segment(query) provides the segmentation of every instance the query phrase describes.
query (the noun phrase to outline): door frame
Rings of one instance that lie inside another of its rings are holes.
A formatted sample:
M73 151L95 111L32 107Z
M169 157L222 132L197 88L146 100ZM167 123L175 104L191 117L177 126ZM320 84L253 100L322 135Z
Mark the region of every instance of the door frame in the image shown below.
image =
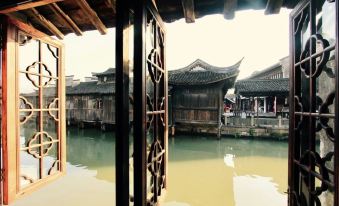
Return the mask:
M1 129L2 134L1 138L2 142L3 184L3 204L9 204L21 196L29 194L39 188L56 179L65 174L66 166L66 140L65 107L65 86L64 61L64 45L60 42L55 40L47 35L24 23L18 20L3 15L0 17L2 28L2 95L2 111ZM59 58L60 58L58 70L58 88L57 90L59 98L59 118L58 137L60 137L58 156L60 159L58 172L47 177L39 180L28 187L23 189L19 189L19 180L18 176L19 164L19 151L20 145L18 139L19 131L20 127L18 106L19 92L18 82L19 84L18 61L17 35L20 31L39 40L44 43L47 43L59 49Z
M299 196L299 200L295 199L300 191L303 193L306 187L312 190L315 190L315 181L313 181L312 185L307 186L301 179L301 167L297 165L301 163L302 153L309 151L313 152L316 149L311 150L308 148L315 147L316 132L315 128L316 122L315 116L320 117L320 113L316 109L316 93L315 88L316 82L312 76L309 84L312 85L305 89L304 85L306 81L301 79L302 75L301 69L297 69L295 56L301 57L300 56L303 49L300 41L295 41L295 26L294 22L303 9L309 6L309 11L311 15L308 16L311 26L310 31L310 35L317 33L315 26L316 22L315 13L316 15L316 6L317 0L302 0L299 3L290 14L290 35L290 77L289 88L290 92L289 99L290 105L289 109L290 113L289 136L288 181L288 206L294 206L298 205L297 201L306 201L306 204L315 205L317 200L308 192L304 198ZM339 141L335 141L333 144L334 150L334 162L333 166L334 174L334 178L333 182L334 186L333 190L334 194L334 205L339 205ZM334 123L333 127L335 139L338 140L339 134L339 106L338 102L339 94L339 77L338 72L336 72L335 83L334 116ZM335 63L336 67L335 70L338 71L339 62L338 51L339 35L338 31L339 25L338 21L339 13L339 5L338 1L325 0L335 4L335 12L336 20L333 24L335 27ZM310 96L312 103L308 111L303 112L302 110L296 109L300 103L296 100L295 95L302 94L300 93L305 92L306 96ZM308 158L311 163L306 163L311 170L315 170L315 163L312 164L311 157ZM309 60L312 62L310 70L314 69L316 65L315 60ZM300 126L298 122L302 122L302 116L307 123ZM299 132L299 128L306 130L302 136ZM315 46L309 46L314 50L315 50ZM309 176L312 176L313 174L309 171ZM316 52L312 51L310 52L313 54ZM302 139L307 138L307 141ZM309 135L306 135L307 131ZM309 115L305 113L310 113ZM306 129L302 127L307 127Z

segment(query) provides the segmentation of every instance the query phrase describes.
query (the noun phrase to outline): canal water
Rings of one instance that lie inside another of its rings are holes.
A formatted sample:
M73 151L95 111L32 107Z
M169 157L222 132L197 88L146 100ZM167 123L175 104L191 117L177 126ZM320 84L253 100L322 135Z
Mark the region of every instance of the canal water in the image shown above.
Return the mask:
M261 206L265 205L286 206L287 198L285 192L287 188L287 142L259 140L249 140L224 138L219 141L213 137L193 136L178 136L169 139L169 187L164 206ZM110 206L115 205L115 139L113 133L102 133L98 130L92 129L79 130L75 128L69 128L67 140L67 175L31 194L23 197L15 202L13 206L95 206Z

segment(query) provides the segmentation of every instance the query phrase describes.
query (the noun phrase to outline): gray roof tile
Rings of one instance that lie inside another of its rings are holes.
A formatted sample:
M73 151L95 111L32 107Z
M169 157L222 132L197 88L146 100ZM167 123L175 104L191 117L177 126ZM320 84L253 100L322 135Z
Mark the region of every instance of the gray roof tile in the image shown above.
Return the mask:
M287 95L289 92L289 79L287 78L284 78L280 79L255 79L251 80L249 79L245 80L237 81L235 85L235 93L239 94L243 96L247 96L274 95L278 95L276 94Z
M199 59L198 59L186 67L177 70L173 70L169 71L169 85L197 85L208 84L218 82L227 79L231 77L236 77L239 72L239 67L242 61L242 59L234 65L227 67L219 67L213 66Z

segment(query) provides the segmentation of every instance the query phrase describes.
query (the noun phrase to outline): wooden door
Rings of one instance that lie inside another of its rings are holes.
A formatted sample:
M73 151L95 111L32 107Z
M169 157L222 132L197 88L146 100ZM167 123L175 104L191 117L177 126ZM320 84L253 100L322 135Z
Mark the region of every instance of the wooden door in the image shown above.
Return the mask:
M57 178L65 172L65 86L63 64L63 45L28 25L22 23L16 20L5 17L2 17L2 36L3 40L2 45L2 142L4 178L3 183L4 204L8 204L17 198L32 191L48 182Z
M117 183L116 185L117 197L116 205L129 205L131 201L135 205L157 205L163 196L166 189L167 173L167 161L168 151L167 147L168 129L167 71L165 64L165 34L164 25L156 8L152 1L148 0L130 0L132 1L117 0L117 64L116 89L117 97L116 101L117 106L116 117L117 128L116 151L116 173ZM129 102L133 103L133 116L129 116ZM133 129L130 131L130 122L133 122ZM129 138L129 134L133 134L133 139ZM130 143L134 145L130 148ZM133 65L129 64L133 61Z
M337 64L338 66L338 1L332 0L304 0L295 8L291 15L290 22L290 28L291 52L290 60L291 64L290 77L290 125L289 148L289 206L312 206L316 205L331 206L339 205L339 126L338 81L339 83Z

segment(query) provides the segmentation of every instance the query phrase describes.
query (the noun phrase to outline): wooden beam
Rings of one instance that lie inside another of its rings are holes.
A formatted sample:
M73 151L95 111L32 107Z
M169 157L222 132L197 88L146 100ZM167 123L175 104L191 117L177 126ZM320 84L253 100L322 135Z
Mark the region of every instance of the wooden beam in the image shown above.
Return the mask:
M283 4L283 0L268 0L266 7L265 12L266 15L273 14L277 14L279 13L281 8Z
M80 36L82 35L82 31L80 29L72 19L55 3L51 3L53 4L48 5L50 9L54 12L58 20L63 23L71 29L76 35Z
M26 1L14 3L4 3L4 6L1 6L0 9L0 13L4 14L28 9L36 7L41 6L52 3L63 1L64 0L26 0Z
M235 12L237 8L238 4L238 0L224 0L224 10L223 15L224 13L224 18L230 20L234 19L235 16Z
M34 8L33 8L28 11L28 15L32 16L35 19L43 26L50 31L53 35L57 36L57 38L62 39L64 38L64 36L62 32L52 23L44 17Z
M187 23L194 23L195 21L195 17L194 4L194 0L181 0L183 9L184 15L186 22Z
M116 1L114 0L105 0L105 5L113 10L114 14L116 14Z
M101 34L105 34L107 33L107 29L106 27L100 19L97 14L90 6L87 2L86 0L76 0L75 2L78 4L81 9L87 16L93 25L98 29Z

